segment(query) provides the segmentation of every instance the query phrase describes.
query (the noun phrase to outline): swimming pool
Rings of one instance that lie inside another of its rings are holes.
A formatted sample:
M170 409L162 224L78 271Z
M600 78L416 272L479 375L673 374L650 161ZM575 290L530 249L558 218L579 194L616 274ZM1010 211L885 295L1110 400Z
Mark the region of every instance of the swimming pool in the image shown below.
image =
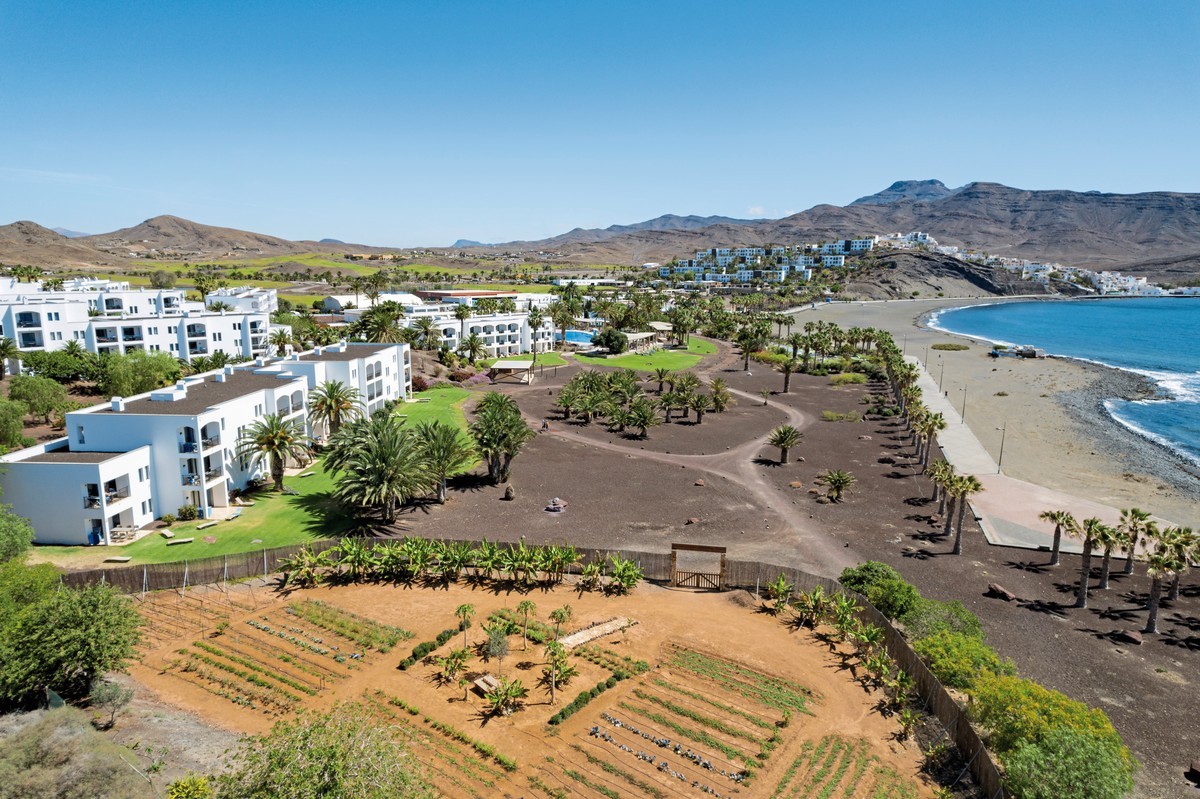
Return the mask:
M594 331L576 330L569 329L565 331L565 339L567 343L578 344L590 344L595 333Z

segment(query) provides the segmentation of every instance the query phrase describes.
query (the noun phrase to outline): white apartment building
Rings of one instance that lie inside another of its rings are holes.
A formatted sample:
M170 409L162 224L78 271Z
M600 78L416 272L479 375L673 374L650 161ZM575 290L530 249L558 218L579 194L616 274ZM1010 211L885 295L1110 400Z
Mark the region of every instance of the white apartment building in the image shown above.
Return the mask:
M275 289L248 287L226 287L217 289L207 294L205 298L205 305L209 306L218 302L222 303L237 311L245 313L273 313L278 310L278 297Z
M821 256L821 266L825 268L840 268L845 266L845 256L843 255L826 254Z
M0 457L0 484L15 513L31 520L38 544L109 544L114 530L138 529L185 505L194 505L204 517L212 516L212 508L229 506L231 493L270 473L268 464L253 465L237 456L237 443L244 429L269 413L299 420L309 431L307 392L324 380L341 380L359 389L368 411L378 410L387 400L411 398L410 354L407 345L342 344L276 360L260 359L254 363L180 380L176 385L67 414L67 437Z

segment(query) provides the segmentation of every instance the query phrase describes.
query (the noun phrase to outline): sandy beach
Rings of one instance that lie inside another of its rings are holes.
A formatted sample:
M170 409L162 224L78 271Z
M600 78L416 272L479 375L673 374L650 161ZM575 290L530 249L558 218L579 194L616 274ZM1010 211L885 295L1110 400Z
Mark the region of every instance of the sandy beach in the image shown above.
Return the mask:
M996 299L950 299L826 304L796 312L797 328L808 320L824 320L844 326L871 326L890 332L910 356L919 358L956 408L965 411L965 421L994 459L1000 460L1003 439L1002 471L1014 477L1116 507L1139 507L1177 524L1196 525L1196 503L1200 498L1200 475L1165 449L1118 424L1102 409L1105 398L1142 398L1150 388L1148 381L1131 373L1064 358L1028 359L987 357L991 345L923 327L920 320L935 310L996 301ZM969 351L947 352L931 349L938 342L970 343Z

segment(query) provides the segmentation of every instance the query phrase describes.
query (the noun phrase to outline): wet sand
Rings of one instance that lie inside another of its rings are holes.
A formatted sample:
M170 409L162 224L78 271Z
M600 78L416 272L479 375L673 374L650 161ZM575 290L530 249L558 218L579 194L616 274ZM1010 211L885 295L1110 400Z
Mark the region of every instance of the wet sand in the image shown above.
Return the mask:
M1139 398L1152 390L1148 381L1131 373L1063 358L1031 359L987 357L991 345L923 327L922 318L939 309L997 301L991 300L954 299L825 304L797 312L797 331L808 320L824 320L844 326L870 326L889 331L907 354L920 359L958 410L965 408L965 421L994 459L1000 459L1003 440L1002 470L1011 476L1117 507L1138 506L1174 523L1195 526L1200 479L1193 468L1162 447L1119 425L1102 409L1105 398ZM932 345L941 342L969 343L971 350L954 352L932 350Z

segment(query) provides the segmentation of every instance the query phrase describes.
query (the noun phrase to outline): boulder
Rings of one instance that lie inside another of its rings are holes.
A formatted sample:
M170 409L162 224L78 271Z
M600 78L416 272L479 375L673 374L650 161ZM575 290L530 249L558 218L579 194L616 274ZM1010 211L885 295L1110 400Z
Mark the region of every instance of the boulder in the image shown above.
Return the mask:
M699 523L700 519L695 517L691 517L685 521L685 525L690 525L694 524Z
M705 486L705 482L704 479L699 479L694 482L695 487L696 486L701 487Z
M805 484L801 481L793 481L789 483L789 487L796 489L799 488L803 488Z
M857 437L860 440L864 440L868 441L872 440L872 437L868 435L861 435Z
M1131 630L1121 630L1113 633L1112 638L1121 642L1140 646L1143 642L1143 637L1141 631Z
M987 595L994 598L1000 598L1007 602L1015 601L1018 597L1014 594L997 583L992 583L988 585Z
M515 500L516 495L515 488L512 484L506 486L503 496L504 501L511 501Z

